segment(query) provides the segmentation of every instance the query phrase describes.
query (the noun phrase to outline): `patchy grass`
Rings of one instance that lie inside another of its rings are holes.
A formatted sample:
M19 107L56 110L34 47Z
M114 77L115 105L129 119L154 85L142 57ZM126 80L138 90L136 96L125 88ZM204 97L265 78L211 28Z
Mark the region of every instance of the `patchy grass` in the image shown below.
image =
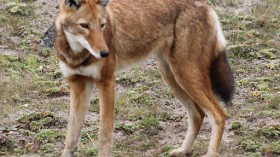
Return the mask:
M242 131L243 135L242 134L242 139L240 142L241 145L243 150L247 153L245 154L264 154L267 156L275 156L280 153L276 150L278 150L279 133L279 125L273 125L275 126L271 126L259 129L257 132L251 132L249 128L249 130L244 130Z

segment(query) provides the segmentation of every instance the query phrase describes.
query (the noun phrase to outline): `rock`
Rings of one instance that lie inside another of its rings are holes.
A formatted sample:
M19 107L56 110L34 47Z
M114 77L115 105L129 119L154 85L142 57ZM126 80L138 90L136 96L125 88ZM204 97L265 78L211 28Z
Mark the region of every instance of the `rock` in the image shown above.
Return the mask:
M45 33L45 34L41 40L40 45L41 47L52 48L54 46L55 36L55 24L52 24L49 28Z

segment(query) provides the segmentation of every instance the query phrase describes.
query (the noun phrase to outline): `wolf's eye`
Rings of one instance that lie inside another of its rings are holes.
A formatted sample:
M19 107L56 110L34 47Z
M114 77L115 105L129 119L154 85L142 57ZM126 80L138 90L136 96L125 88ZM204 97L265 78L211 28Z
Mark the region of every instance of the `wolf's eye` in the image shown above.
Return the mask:
M104 23L101 23L101 28L103 29L106 25L105 21Z
M101 30L104 30L106 26L106 20L107 19L104 18L100 19L100 24Z
M86 23L82 23L79 25L83 28L88 29L89 27L90 26Z

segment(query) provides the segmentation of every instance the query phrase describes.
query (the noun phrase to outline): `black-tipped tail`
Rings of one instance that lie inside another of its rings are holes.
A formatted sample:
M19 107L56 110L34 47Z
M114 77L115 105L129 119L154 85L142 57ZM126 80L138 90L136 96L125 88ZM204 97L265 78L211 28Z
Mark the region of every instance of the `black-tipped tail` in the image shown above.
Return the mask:
M228 105L230 105L234 92L234 81L233 74L227 59L226 54L225 52L222 52L212 61L210 69L210 75L212 87L215 93Z

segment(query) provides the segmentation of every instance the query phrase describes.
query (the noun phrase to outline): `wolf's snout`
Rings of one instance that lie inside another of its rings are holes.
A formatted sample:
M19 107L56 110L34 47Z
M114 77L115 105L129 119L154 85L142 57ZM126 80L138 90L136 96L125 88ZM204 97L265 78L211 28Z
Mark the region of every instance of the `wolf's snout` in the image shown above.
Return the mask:
M109 56L109 52L107 51L101 51L100 54L101 57L104 58L108 57Z

